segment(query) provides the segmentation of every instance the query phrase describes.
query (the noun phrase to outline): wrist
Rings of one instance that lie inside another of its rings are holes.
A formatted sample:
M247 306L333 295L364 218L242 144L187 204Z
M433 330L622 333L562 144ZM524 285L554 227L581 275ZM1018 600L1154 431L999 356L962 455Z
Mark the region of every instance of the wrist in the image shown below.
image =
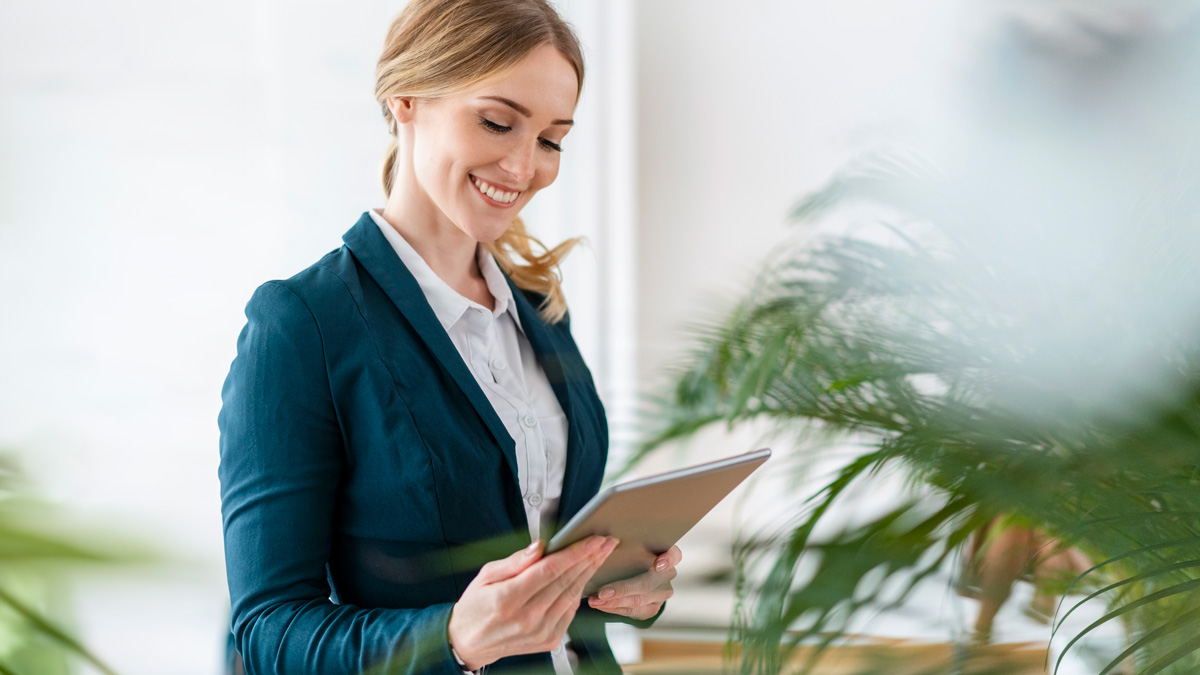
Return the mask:
M453 658L460 669L466 674L471 675L481 671L474 670L467 666L466 662L461 657L454 648L452 644L450 647Z
M447 627L447 636L451 654L460 667L467 671L476 672L489 663L470 649L470 641L464 637L462 627L456 622L454 610L458 607L452 607Z

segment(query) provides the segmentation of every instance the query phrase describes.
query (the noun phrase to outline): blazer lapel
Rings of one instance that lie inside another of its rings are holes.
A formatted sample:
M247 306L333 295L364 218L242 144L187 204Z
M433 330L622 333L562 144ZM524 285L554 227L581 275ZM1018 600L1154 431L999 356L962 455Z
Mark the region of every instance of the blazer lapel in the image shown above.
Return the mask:
M514 484L519 483L514 441L468 368L436 316L415 279L398 257L369 214L364 213L357 223L344 235L343 240L355 257L397 307L444 369L448 372L479 415L504 453L512 473Z

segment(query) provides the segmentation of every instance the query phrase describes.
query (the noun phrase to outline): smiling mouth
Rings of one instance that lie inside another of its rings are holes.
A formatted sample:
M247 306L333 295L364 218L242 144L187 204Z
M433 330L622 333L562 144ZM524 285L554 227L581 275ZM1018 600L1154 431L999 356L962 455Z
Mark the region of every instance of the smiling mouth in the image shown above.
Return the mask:
M479 192L490 200L500 205L509 205L516 201L523 192L517 191L508 191L502 190L472 175L470 179Z

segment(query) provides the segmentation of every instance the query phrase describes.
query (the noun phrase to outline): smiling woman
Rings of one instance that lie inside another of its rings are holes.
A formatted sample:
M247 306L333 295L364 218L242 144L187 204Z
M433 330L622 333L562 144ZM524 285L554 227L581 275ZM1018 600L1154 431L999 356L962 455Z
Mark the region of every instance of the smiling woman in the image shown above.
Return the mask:
M569 26L544 2L489 1L485 2L413 2L391 26L377 70L376 96L392 136L383 165L383 182L389 201L403 165L397 163L403 133L392 99L423 99L428 105L452 95L460 104L469 101L467 90L476 89L477 125L499 135L511 135L515 125L506 123L514 111L530 130L536 121L529 105L540 104L543 117L556 108L566 112L561 118L550 120L554 129L538 139L544 148L561 151L561 140L573 124L570 118L583 87L584 65L580 44ZM542 317L554 322L562 318L567 306L558 281L557 266L579 240L568 240L549 250L528 234L516 214L530 199L533 191L512 199L517 205L509 218L510 226L497 238L480 240L508 276L521 287L545 295ZM538 64L550 64L554 74L541 81L536 70L512 73L522 59L539 51ZM486 90L511 74L517 77L507 87L526 92L527 101ZM493 182L476 175L472 181L507 193L522 192L498 175ZM558 158L554 159L546 186L557 176ZM542 84L558 85L543 91ZM564 65L574 74L568 78Z
M597 492L607 458L607 421L594 384L571 335L556 268L574 241L547 251L528 235L516 216L536 193L554 181L584 75L579 46L570 29L544 0L413 0L391 27L377 71L376 95L394 138L384 165L385 209L367 211L343 237L344 245L288 280L267 282L255 292L223 392L220 477L235 659L248 673L465 672L489 666L489 672L620 673L604 637L604 621L648 622L661 611L681 556L674 546L633 579L611 583L584 600L582 588L618 542L595 536L548 556L540 545Z
M463 91L434 98L391 95L384 100L400 141L392 167L388 205L383 214L416 248L442 278L469 271L470 266L438 255L453 247L471 256L476 242L492 243L505 234L520 208L558 176L562 140L570 128L578 90L579 74L557 48L547 43L536 48L514 66ZM482 296L485 288L471 288L468 280L447 280L467 297ZM418 222L404 215L417 208L429 216Z

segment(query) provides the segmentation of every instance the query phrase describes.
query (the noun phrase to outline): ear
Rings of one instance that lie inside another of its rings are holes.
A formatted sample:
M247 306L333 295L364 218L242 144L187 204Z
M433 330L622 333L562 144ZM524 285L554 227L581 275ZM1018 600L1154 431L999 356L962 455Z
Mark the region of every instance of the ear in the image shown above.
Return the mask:
M388 107L394 119L400 124L405 124L412 120L415 110L415 101L414 97L392 96L386 99Z

